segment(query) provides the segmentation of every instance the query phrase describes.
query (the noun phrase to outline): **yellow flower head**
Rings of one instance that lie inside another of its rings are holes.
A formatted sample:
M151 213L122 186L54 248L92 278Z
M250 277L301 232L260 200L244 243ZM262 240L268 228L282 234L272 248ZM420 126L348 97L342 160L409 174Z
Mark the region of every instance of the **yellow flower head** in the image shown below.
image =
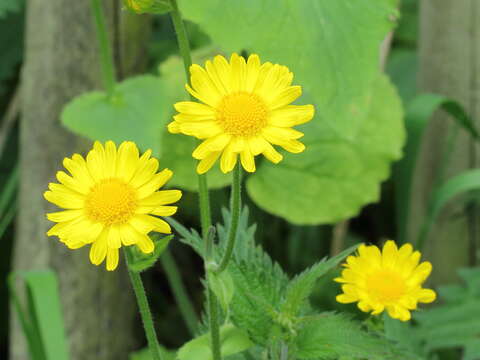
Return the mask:
M377 246L360 245L357 256L350 256L346 259L345 268L342 272L341 277L334 279L342 284L343 294L338 295L336 299L341 303L349 303L358 302L358 307L365 312L371 312L375 315L379 314L386 310L391 317L403 321L408 321L411 317L410 310L417 309L417 303L430 303L435 300L436 294L433 290L422 288L422 285L431 272L432 266L430 262L419 263L421 255L419 251L413 251L412 244L404 244L399 250L394 242L390 240L385 243L381 252Z
M155 245L148 235L152 231L171 234L171 228L164 220L150 215L165 216L173 215L177 210L177 206L165 206L180 200L182 193L178 190L156 191L172 177L172 171L165 169L157 174L159 165L157 160L151 157L151 149L140 156L137 146L132 142L124 142L117 148L111 140L104 145L96 141L94 146L85 159L80 154L75 154L70 158L65 158L63 164L70 174L60 171L55 175L60 183L49 183L49 190L44 193L45 199L66 210L47 214L49 220L57 223L48 231L47 236L56 236L71 249L76 249L91 243L90 259L93 264L100 265L106 257L107 270L112 271L118 266L119 250L121 246L137 245L143 253L152 253Z
M247 61L242 57L234 53L229 62L223 56L217 56L211 61L206 62L205 69L195 64L190 67L192 87L186 85L188 92L204 104L186 101L175 104L175 108L179 112L168 126L170 133L181 133L205 140L193 151L193 157L200 160L196 171L201 174L208 171L220 156L220 168L225 173L230 172L236 164L238 154L244 169L249 172L255 172L255 163L254 156L262 154L275 164L282 160L282 155L275 150L272 144L277 145L292 153L300 153L306 148L298 139L304 135L291 127L310 121L314 114L314 107L310 105L289 105L301 95L301 86L291 86L293 75L287 67L268 62L261 65L259 55L251 55Z

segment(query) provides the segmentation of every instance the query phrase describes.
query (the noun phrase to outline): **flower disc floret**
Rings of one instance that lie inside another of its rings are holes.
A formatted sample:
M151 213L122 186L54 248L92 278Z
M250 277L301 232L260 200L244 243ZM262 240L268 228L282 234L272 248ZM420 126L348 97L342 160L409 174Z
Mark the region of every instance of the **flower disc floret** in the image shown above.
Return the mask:
M292 86L293 75L287 67L267 62L261 65L258 55L252 54L247 60L234 53L228 62L223 56L217 56L205 63L205 69L195 64L190 68L191 78L191 86L185 86L191 95L202 103L185 101L174 104L178 113L168 127L170 132L193 136L204 141L195 149L192 156L200 161L197 167L197 173L206 173L220 157L220 169L225 173L232 170L240 157L241 164L246 171L252 172L256 171L255 156L262 154L270 161L277 163L284 157L271 145L277 145L289 152L300 153L306 148L298 139L304 135L291 127L308 122L313 118L314 110L313 105L289 105L301 95L301 86Z
M357 256L349 256L343 266L346 267L335 281L342 283L343 293L337 296L337 301L341 303L350 303L357 302L358 307L365 312L370 312L375 315L379 314L386 310L391 317L403 321L408 321L411 317L410 311L416 309L418 303L429 303L435 301L436 295L433 290L422 288L423 283L431 273L432 267L428 261L419 264L421 253L413 250L412 244L404 244L399 250L393 241L389 240L385 244L382 250L375 246L360 245Z
M85 159L80 154L75 154L70 158L65 158L63 164L70 174L59 170L57 174L58 183L49 183L49 190L43 194L48 201L66 210L47 214L47 218L56 223L48 232L47 236L56 236L71 249L76 249L91 243L90 259L93 264L99 265L106 259L107 270L113 270L117 267L119 259L119 247L135 245L144 253L151 253L154 249L154 243L148 235L151 231L171 233L170 225L157 216L171 216L177 211L177 207L168 205L180 200L182 193L178 190L158 190L174 175L168 168L157 173L159 165L157 160L151 157L151 151L147 150L141 157L137 147L133 142L124 142L118 147L110 140L104 145L96 141L94 146Z

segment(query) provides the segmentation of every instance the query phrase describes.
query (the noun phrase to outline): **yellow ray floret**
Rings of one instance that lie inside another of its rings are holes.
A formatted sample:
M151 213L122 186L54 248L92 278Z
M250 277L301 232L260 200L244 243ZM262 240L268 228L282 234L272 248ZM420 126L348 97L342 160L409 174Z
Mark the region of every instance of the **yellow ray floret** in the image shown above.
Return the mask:
M178 190L159 190L172 176L172 171L165 169L157 173L159 162L151 156L151 149L140 156L137 146L132 142L123 142L118 148L111 140L104 145L96 141L94 146L85 159L80 154L75 154L70 158L65 158L63 164L70 174L60 170L56 176L59 183L49 183L49 190L44 193L45 199L66 210L47 214L49 220L57 223L48 231L47 236L56 236L71 249L76 249L91 243L90 259L93 264L99 265L106 259L107 270L112 271L117 267L119 259L119 247L124 246L135 245L144 253L152 253L155 245L148 235L152 231L164 233L172 233L168 223L156 216L171 216L177 211L177 207L169 205L181 199L182 192Z
M306 148L298 139L304 135L291 127L311 121L315 108L311 105L289 105L301 95L301 86L292 86L293 75L286 66L269 63L261 64L257 54L250 55L247 61L242 57L234 53L229 62L222 56L217 56L211 61L207 61L204 68L196 64L191 66L191 86L186 86L189 93L202 103L185 101L174 104L178 113L167 127L171 133L181 133L204 140L193 152L192 156L200 161L197 167L197 173L206 173L220 157L220 169L225 173L230 172L237 163L238 155L244 169L249 172L254 172L256 168L254 157L261 154L274 163L282 161L282 156L272 145L277 145L289 152L300 153Z
M357 256L350 256L346 259L345 268L342 272L341 277L334 279L342 284L343 294L337 295L337 301L341 303L349 303L358 302L358 307L365 312L370 312L375 315L379 314L386 310L391 317L403 321L408 321L411 317L410 311L416 309L418 303L430 303L435 300L436 294L433 290L422 288L424 282L431 273L432 267L430 262L419 263L421 255L419 251L413 251L412 244L404 244L399 250L393 241L389 240L385 244L381 252L377 246L360 245Z

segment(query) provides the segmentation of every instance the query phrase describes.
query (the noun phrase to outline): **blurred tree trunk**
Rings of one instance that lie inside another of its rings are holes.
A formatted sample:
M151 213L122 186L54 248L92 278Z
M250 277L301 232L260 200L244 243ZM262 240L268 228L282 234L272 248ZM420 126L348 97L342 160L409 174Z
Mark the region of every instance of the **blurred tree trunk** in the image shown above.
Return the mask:
M86 141L79 139L60 126L59 115L65 103L81 93L100 87L100 69L97 45L89 0L28 0L27 7L25 60L22 76L22 110L20 144L20 165L21 173L17 230L14 254L14 270L38 269L50 267L56 270L59 277L64 319L72 360L83 359L121 360L126 359L135 342L134 332L135 304L124 266L112 273L92 265L88 259L88 248L70 251L56 239L46 237L45 233L52 224L45 219L45 213L54 209L42 196L50 181L54 181L55 173L62 168L62 159L76 152L84 152L88 147ZM120 14L120 0L107 0L106 12L111 28L122 29L112 32L117 51L116 60L123 58L121 48L129 48L125 64L121 72L129 74L142 63L145 41L150 23L142 17L133 18L125 13ZM11 352L12 360L28 360L27 348L15 315L12 315ZM128 15L128 23L124 27L122 20Z
M453 1L449 0L422 0L421 5L419 89L423 92L433 92L445 95L459 101L477 121L480 115L480 3L476 0ZM457 202L457 206L452 206L444 212L437 221L435 229L428 240L427 255L434 264L433 282L437 284L456 279L455 269L473 262L475 257L474 249L478 247L478 234L476 229L479 218L468 213ZM438 112L432 120L423 144L422 154L417 167L414 196L412 210L410 235L415 236L418 232L421 222L424 218L428 199L443 162L443 152L447 145L450 134L456 131L452 120L444 113ZM457 135L449 165L445 170L443 180L459 173L469 168L478 166L478 158L473 142L465 132L459 131Z

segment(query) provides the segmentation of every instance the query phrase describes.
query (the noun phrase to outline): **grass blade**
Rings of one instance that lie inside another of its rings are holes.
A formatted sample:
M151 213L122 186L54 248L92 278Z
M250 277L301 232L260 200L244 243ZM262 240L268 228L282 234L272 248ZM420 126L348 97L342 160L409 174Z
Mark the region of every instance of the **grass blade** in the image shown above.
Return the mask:
M413 181L413 177L424 133L427 126L434 112L438 109L442 109L448 113L457 124L471 135L474 139L479 140L480 136L475 126L473 121L466 113L460 104L452 100L442 96L434 94L422 94L413 99L407 108L405 121L408 135L403 159L396 164L395 169L396 204L397 224L397 241L400 243L406 243L407 230L409 221L410 205Z

